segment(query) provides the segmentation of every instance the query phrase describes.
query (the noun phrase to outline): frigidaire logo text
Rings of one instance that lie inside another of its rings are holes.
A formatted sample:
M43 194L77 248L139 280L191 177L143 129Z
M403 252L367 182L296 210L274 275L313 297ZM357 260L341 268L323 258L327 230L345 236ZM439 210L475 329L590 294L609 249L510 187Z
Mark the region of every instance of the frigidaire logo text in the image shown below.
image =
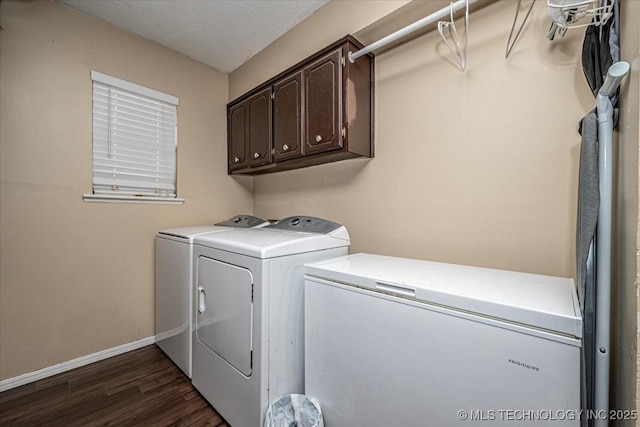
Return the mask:
M539 367L535 366L522 362L511 359L508 359L509 363L511 363L522 367L528 369L533 370L538 372L540 371Z

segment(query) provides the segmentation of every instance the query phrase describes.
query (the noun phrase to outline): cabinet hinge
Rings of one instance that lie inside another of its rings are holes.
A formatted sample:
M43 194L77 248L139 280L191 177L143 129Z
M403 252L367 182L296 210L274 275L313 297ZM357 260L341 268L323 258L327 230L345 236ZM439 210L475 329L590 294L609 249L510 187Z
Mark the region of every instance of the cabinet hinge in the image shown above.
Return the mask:
M346 128L344 127L342 127L341 131L341 135L343 139L346 137Z
M253 304L254 300L254 289L252 285L251 294L251 301Z
M342 56L341 61L342 66L345 67L346 65L346 63L345 56Z
M270 97L272 98L270 99L275 99L275 93L272 92Z

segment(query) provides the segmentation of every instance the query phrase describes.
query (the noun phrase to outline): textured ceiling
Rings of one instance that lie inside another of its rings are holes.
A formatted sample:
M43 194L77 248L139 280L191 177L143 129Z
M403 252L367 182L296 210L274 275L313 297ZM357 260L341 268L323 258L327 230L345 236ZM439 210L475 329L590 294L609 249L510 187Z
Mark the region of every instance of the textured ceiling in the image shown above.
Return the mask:
M234 70L329 1L327 0L123 0L59 0L60 2L192 58L224 72L230 72Z

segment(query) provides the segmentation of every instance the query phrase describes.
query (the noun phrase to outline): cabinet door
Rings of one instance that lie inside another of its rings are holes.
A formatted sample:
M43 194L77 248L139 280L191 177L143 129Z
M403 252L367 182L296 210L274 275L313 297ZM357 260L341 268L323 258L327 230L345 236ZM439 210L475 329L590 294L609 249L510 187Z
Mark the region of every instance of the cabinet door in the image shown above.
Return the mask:
M341 130L342 126L342 107L341 103L342 79L342 49L339 48L304 68L304 103L305 107L304 112L305 125L304 130L305 154L321 152L341 148L342 144Z
M272 162L271 147L272 136L271 97L271 88L268 88L246 100L247 122L248 159L246 163L250 166L256 166Z
M275 161L302 156L302 131L303 127L302 106L302 72L298 72L275 83L273 87L273 142L275 150Z
M228 149L229 159L229 169L232 170L238 169L246 166L246 108L244 103L233 107L229 110L229 123L228 127L229 137L229 145Z

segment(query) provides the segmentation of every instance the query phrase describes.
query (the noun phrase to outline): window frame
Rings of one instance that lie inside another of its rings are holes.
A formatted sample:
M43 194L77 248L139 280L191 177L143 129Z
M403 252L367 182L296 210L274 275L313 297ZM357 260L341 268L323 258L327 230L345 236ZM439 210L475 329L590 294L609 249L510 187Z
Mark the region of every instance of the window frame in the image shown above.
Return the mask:
M176 108L175 151L175 165L173 165L175 194L168 197L148 195L112 192L95 192L95 169L93 149L95 142L95 136L93 132L94 120L94 106L92 100L92 178L91 184L93 192L83 195L83 201L88 202L117 203L151 203L180 204L184 203L184 199L177 197L177 142L178 137L177 120L177 108L179 104L179 98L168 94L114 77L92 70L91 73L92 95L93 101L95 94L95 90L94 83L106 85L116 89L171 104Z

